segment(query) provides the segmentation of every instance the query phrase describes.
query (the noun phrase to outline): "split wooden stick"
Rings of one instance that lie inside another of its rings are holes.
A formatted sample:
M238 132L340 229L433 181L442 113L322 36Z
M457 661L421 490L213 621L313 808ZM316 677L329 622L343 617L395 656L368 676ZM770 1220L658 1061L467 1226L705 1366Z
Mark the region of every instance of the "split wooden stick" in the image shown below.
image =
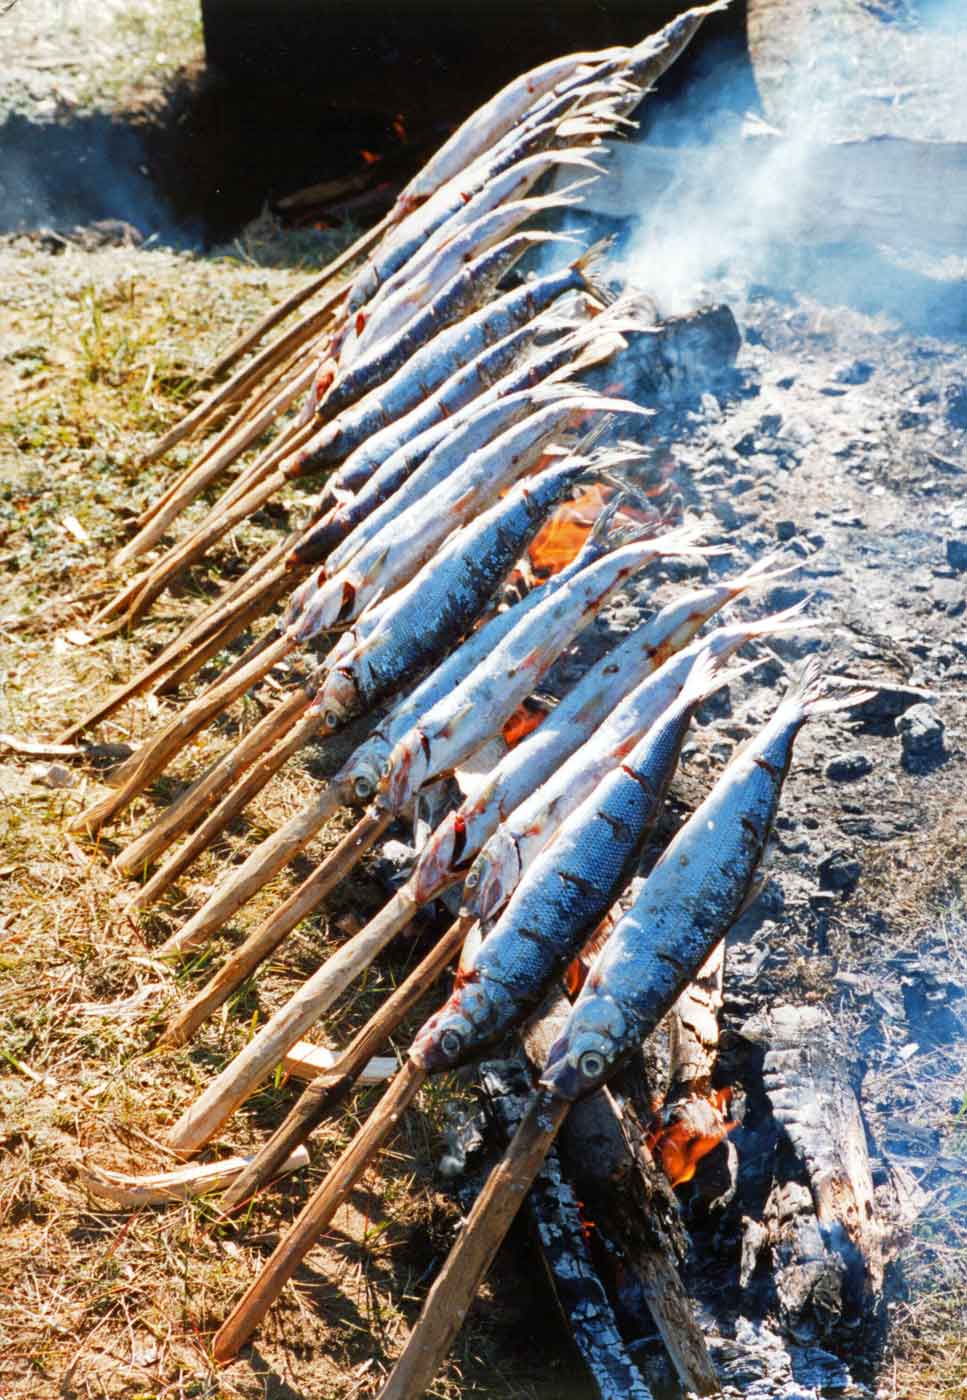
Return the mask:
M211 840L251 800L283 763L318 730L318 718L314 716L301 726L298 722L312 699L301 687L267 715L167 809L153 826L123 849L112 862L120 874L135 875L144 871L182 834L196 824L200 816L220 798L254 764L258 768L249 772L240 786L229 794L229 800L238 796L233 811L226 810L220 825L209 828ZM248 796L242 799L243 787Z
M409 919L388 916L383 920L378 916L334 953L296 992L210 1084L180 1118L169 1135L168 1144L185 1157L192 1155L206 1143L244 1100L260 1085L286 1052L368 966Z
M266 334L375 246L396 220L391 213L367 231L305 286L267 313L206 371L206 379L214 379L227 370L260 341ZM337 295L341 298L346 295L347 288L342 288Z
M93 834L119 813L166 768L173 757L207 724L294 649L294 643L283 635L274 647L262 654L245 670L238 673L223 685L219 685L187 706L152 740L143 745L136 756L137 766L120 788L105 799L72 820L67 829L74 831L86 831Z
M231 1360L248 1339L309 1250L326 1228L378 1151L395 1131L404 1112L414 1099L426 1078L426 1071L407 1060L364 1126L334 1165L323 1182L309 1200L293 1226L282 1239L266 1265L216 1335L213 1346L215 1361L222 1363Z
M314 1129L333 1113L359 1078L372 1058L379 1053L406 1015L432 985L446 966L459 952L473 922L465 916L454 921L429 952L357 1034L333 1067L311 1082L282 1124L276 1130L245 1169L229 1186L220 1206L226 1214L244 1205L277 1174L279 1167L297 1147L305 1143Z
M380 1396L378 1400L416 1400L426 1392L459 1330L476 1293L571 1107L570 1103L546 1093L536 1093L502 1161L496 1166L475 1204L427 1298L418 1321ZM215 1356L219 1361L231 1359L257 1325L280 1290L274 1283L281 1270L270 1271L273 1261L292 1240L304 1217L305 1210L254 1286L215 1336Z
M133 1209L155 1204L166 1204L175 1200L187 1200L221 1190L233 1182L251 1160L244 1157L232 1157L216 1163L194 1164L168 1172L136 1177L93 1166L81 1166L78 1171L79 1183L93 1194L108 1199L116 1205ZM309 1155L305 1147L278 1163L278 1175L288 1174L308 1165Z

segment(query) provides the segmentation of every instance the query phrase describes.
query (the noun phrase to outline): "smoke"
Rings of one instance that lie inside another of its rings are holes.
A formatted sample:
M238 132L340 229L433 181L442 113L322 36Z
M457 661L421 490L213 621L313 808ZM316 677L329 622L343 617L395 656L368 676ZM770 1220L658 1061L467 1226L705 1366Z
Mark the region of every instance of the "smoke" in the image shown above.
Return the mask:
M705 72L673 105L643 104L640 139L632 145L614 147L611 177L591 190L590 209L634 222L621 252L619 275L654 296L663 315L686 311L716 296L739 302L751 283L790 287L870 312L884 312L932 329L961 330L967 326L967 266L960 251L963 208L948 208L949 190L927 187L914 142L967 139L967 116L955 77L967 59L967 15L959 0L873 0L855 7L838 29L820 7L788 7L793 20L755 53L762 104L750 112L747 71L710 50Z

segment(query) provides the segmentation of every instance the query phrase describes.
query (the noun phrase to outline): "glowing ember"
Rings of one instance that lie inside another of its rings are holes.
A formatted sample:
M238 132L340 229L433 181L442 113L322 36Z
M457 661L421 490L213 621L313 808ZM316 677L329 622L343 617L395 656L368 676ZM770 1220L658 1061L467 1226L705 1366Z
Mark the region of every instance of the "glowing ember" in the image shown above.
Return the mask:
M700 1096L677 1108L686 1110L684 1115L671 1122L654 1124L648 1135L647 1144L673 1187L686 1183L694 1177L698 1164L738 1124L726 1120L725 1113L731 1098L730 1089L721 1089L707 1096ZM703 1107L701 1131L687 1121L689 1104Z
M525 700L514 712L505 723L502 729L502 736L509 749L513 748L518 744L542 722L546 714L545 709L535 701Z
M392 123L392 128L397 138L401 143L405 143L407 139L407 131L403 114L396 114Z
M372 165L379 162L382 158L381 154L371 152L362 148L359 152L364 162L368 165Z

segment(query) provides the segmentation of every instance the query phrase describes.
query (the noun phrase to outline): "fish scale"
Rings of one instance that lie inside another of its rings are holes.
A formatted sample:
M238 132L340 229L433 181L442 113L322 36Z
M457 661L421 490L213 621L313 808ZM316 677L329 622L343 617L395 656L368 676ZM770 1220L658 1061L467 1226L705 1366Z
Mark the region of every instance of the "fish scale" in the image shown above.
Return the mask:
M694 670L681 694L627 756L574 811L522 881L496 925L485 936L460 970L451 1000L419 1032L410 1051L411 1059L432 1073L479 1054L536 1007L551 981L576 956L631 877L647 832L654 821L677 764L681 746L696 706L729 678L714 657L706 656Z
M832 691L823 680L815 656L806 663L768 723L730 763L712 791L672 841L594 962L562 1033L549 1054L541 1083L558 1097L571 1100L593 1092L650 1033L741 912L763 856L791 760L794 742L803 724L811 717L848 707L869 698L872 691Z

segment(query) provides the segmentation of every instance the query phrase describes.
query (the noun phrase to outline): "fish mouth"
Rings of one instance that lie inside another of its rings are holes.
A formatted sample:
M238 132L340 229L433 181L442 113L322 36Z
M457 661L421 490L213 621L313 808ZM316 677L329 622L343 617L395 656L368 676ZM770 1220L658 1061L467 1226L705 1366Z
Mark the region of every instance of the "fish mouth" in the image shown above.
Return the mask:
M561 1058L556 1064L549 1061L540 1078L539 1085L556 1097L572 1103L588 1090L576 1066L565 1058Z

